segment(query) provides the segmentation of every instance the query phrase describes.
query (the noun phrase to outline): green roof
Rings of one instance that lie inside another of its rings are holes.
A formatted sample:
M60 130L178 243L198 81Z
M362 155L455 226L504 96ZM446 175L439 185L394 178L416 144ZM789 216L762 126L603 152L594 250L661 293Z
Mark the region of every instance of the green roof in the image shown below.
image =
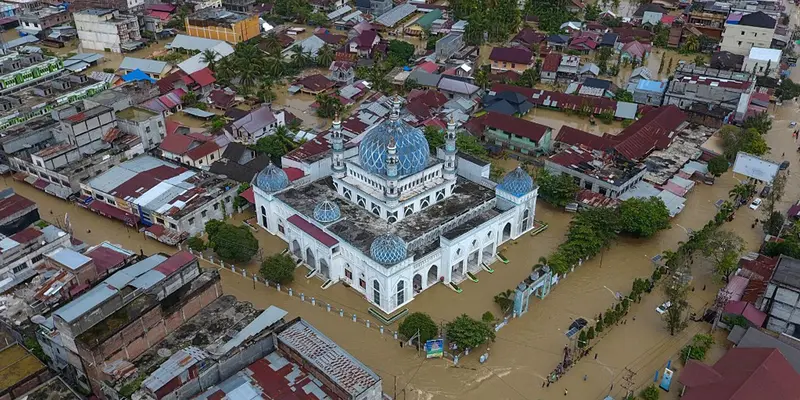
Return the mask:
M441 10L436 9L429 12L425 15L419 18L415 23L420 26L427 29L432 25L433 21L441 18L443 14Z

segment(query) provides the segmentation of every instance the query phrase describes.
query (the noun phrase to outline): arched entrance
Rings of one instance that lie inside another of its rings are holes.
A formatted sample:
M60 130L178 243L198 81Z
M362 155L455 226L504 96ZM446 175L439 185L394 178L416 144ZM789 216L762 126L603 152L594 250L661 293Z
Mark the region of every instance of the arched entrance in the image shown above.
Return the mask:
M503 229L502 238L503 241L506 241L510 239L511 233L511 222L508 222Z
M326 279L330 279L329 267L325 259L320 259L319 263L320 267L320 274Z
M413 278L413 289L415 293L417 293L421 292L422 288L422 277L420 274L416 274Z
M298 258L302 258L302 253L301 248L298 241L296 239L292 241L292 248L291 250L294 255Z
M307 248L306 253L306 262L312 269L316 269L317 266L314 254L311 248Z
M427 286L431 286L437 282L438 274L438 268L436 265L432 265L429 269L427 273Z

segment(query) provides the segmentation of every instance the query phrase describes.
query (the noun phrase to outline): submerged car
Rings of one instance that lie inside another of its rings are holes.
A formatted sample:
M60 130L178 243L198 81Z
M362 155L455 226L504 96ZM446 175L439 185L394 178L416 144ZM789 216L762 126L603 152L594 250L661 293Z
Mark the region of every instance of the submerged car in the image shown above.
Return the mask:
M656 310L658 313L663 315L671 306L671 302L669 301L667 301L656 308Z
M751 204L750 203L749 208L753 210L757 210L762 203L762 199L760 198L755 198Z

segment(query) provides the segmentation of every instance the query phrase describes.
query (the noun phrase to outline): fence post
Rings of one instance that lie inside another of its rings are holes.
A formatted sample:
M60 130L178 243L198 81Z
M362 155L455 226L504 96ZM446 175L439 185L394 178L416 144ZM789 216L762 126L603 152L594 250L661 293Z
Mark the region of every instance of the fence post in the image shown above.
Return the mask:
M279 291L281 291L281 287L280 283L277 283L276 286L277 291L281 292Z
M289 287L288 294L290 297L293 296L293 291L291 287L290 289Z
M366 327L369 328L370 326L370 321L368 320L366 320Z
M383 335L384 333L384 326L381 325L379 329L380 330L380 334Z
M326 304L327 313L328 312L332 311L331 310L331 308L330 304Z
M304 293L301 293L300 297L303 302L305 301L305 297Z
M339 312L340 317L343 317L343 309L340 309Z
M314 297L311 298L311 303L312 305L316 305L316 302Z
M356 314L353 314L352 316L352 320L353 322L357 322L357 318Z

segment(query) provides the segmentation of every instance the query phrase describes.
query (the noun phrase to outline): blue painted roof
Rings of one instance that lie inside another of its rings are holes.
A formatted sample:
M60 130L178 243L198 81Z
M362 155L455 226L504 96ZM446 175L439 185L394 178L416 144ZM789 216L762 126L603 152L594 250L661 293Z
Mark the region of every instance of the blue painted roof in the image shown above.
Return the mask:
M157 81L150 77L145 73L139 69L136 69L121 77L125 82L138 81L147 80L153 83Z
M661 93L665 92L667 86L665 82L661 81L649 80L643 80L645 79L639 81L635 90L639 90L653 92L657 92Z

